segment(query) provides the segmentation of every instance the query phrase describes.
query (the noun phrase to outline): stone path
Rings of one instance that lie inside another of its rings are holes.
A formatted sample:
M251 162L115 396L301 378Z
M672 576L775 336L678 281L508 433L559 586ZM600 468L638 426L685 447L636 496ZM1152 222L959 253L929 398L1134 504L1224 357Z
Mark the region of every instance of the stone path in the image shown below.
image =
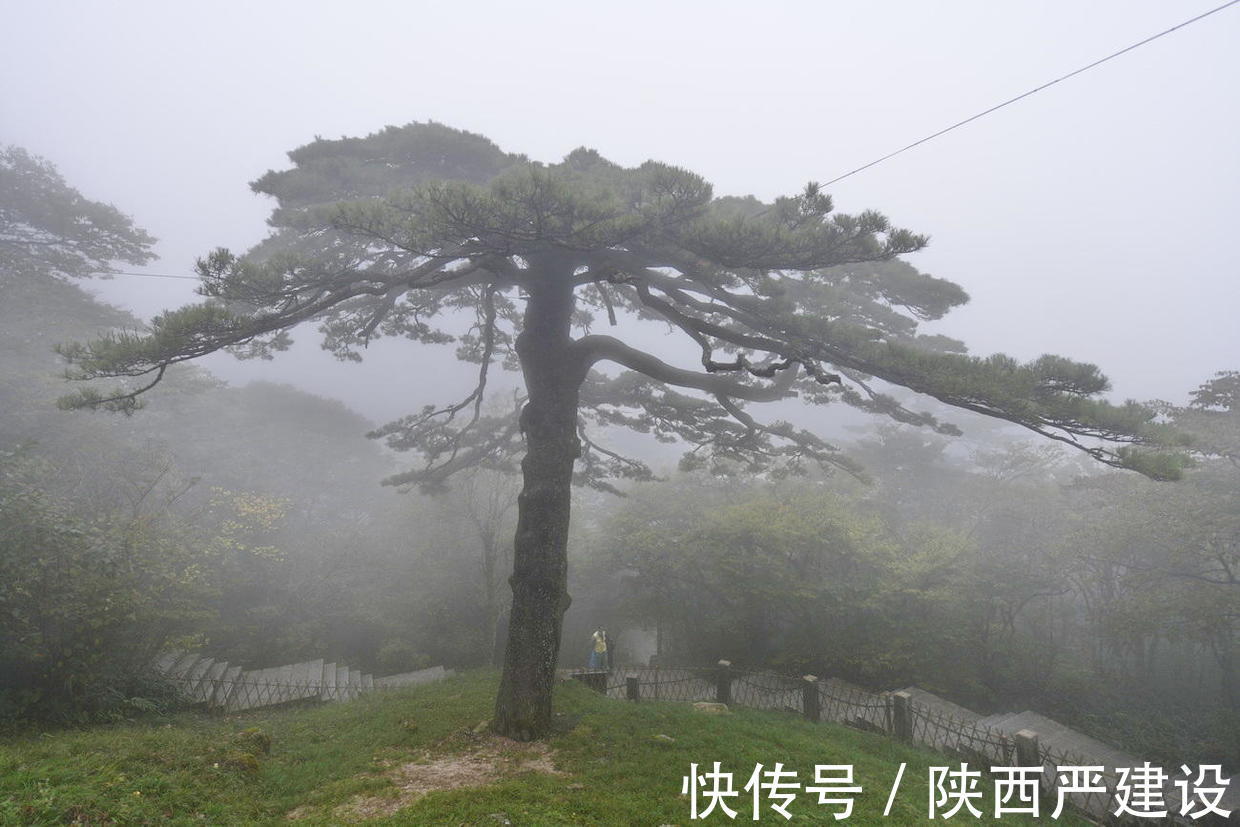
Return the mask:
M154 669L177 685L188 704L230 712L281 704L299 700L346 701L375 690L401 687L439 680L453 673L441 666L378 678L345 665L320 659L250 671L194 653L173 651L161 655L154 664Z

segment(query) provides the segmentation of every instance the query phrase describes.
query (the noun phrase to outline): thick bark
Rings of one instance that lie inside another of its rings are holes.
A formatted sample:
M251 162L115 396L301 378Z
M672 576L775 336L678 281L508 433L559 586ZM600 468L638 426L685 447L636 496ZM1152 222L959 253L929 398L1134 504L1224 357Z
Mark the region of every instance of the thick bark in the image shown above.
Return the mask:
M574 302L570 267L541 262L540 280L530 285L523 329L516 343L529 397L520 419L528 450L522 463L523 488L518 500L518 518L511 583L513 598L502 680L496 702L493 728L499 733L520 741L545 736L551 725L551 699L560 642L563 615L569 604L567 589L567 545L573 467L580 451L577 429L578 390L585 374L584 362L572 345L569 324Z

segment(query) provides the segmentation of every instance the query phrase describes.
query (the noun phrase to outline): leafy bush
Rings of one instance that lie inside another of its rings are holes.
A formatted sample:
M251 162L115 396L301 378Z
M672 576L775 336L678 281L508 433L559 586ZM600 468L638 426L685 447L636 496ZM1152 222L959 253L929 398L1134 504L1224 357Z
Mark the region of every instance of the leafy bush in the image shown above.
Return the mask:
M71 723L122 717L136 712L162 708L173 698L170 690L143 668L192 614L200 579L189 552L140 516L97 510L47 493L56 469L21 454L0 454L0 720L33 719Z
M387 641L379 648L376 659L379 668L383 674L394 674L422 669L431 665L429 657L416 651L414 647L405 641L394 639Z

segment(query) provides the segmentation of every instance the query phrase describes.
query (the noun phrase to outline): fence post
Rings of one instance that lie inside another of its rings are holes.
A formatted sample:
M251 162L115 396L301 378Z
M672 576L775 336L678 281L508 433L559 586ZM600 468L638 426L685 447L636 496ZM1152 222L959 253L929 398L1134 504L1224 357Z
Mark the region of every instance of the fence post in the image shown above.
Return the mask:
M732 679L731 666L731 662L727 660L720 660L718 663L718 670L716 678L716 701L723 704L731 705L731 685Z
M911 696L908 692L901 691L892 694L893 708L893 734L899 739L911 742L913 734Z
M1019 730L1014 737L1016 753L1016 765L1023 767L1041 767L1042 765L1038 734L1031 730Z
M809 720L816 723L820 721L820 700L817 679L814 675L803 675L804 683L802 687L802 703L804 716Z
M628 700L633 701L639 700L640 694L640 687L639 678L634 676L630 676L626 678L626 696Z

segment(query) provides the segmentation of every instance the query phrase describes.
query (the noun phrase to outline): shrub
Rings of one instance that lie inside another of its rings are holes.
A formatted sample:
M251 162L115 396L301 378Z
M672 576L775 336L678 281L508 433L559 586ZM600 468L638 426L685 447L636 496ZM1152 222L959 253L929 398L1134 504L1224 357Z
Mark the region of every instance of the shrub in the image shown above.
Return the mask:
M172 701L172 691L145 667L193 609L196 573L186 551L139 519L123 520L118 515L94 512L47 493L49 468L26 457L10 454L0 456L0 720L36 719L64 723L114 719L166 707Z
M414 647L405 641L394 639L390 639L379 648L376 657L379 670L384 674L395 674L425 668L430 665L430 658L426 655L417 652Z

